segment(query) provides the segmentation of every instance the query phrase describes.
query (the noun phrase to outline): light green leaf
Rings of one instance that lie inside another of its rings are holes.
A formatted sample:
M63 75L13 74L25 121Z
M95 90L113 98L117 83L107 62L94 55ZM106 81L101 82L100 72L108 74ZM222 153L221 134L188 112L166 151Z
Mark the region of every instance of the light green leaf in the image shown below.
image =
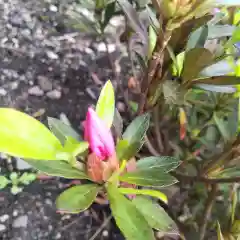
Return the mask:
M114 89L112 84L110 80L106 82L106 83L102 89L98 100L96 108L96 112L101 119L106 123L109 128L110 128L113 122L115 110L115 102Z
M141 212L151 227L157 230L167 234L174 234L178 235L177 227L175 223L160 205L150 200L149 198L141 196L136 196L132 201L140 212Z
M78 169L71 166L68 162L64 161L45 161L29 160L25 160L25 161L38 170L48 175L53 176L57 176L66 178L71 179L89 179L89 177L82 171Z
M59 196L56 201L56 205L59 210L64 212L73 213L78 213L87 209L92 204L96 197L100 188L98 185L94 184L88 184L84 185L81 185L72 187L66 190L62 193Z
M127 240L155 240L154 235L152 230L143 216L139 211L134 204L122 195L116 187L116 186L109 184L107 187L108 198L109 198L111 210L117 224Z
M217 220L217 234L218 240L224 240L224 238L221 231L221 227L219 222Z
M215 0L215 4L221 6L227 7L236 6L240 6L240 4L239 0Z
M55 118L48 117L48 124L50 129L59 140L63 146L65 142L67 138L67 137L71 137L78 141L81 141L81 138L79 134L70 126L66 124L60 120Z
M149 187L153 186L160 187L164 187L172 185L178 182L174 177L167 173L163 172L158 169L156 169L152 168L154 169L144 170L139 170L132 172L122 174L124 175L119 176L120 181L121 181L142 186L149 186Z
M56 160L58 152L62 151L62 147L59 141L44 125L35 119L28 115L16 110L8 108L0 108L0 152L2 152L16 157L25 158L37 159L44 160Z
M179 166L181 162L180 160L174 157L164 156L161 156L157 157L151 157L143 158L137 161L137 168L138 170L157 169L160 171L165 172L169 172L173 170Z
M35 179L36 181L36 174L32 173L24 172L19 178L18 180L23 184L27 185L34 181Z
M212 53L208 50L204 48L194 48L185 53L185 59L183 67L182 76L183 80L186 82L196 78L202 69L207 66L213 61L213 57Z
M209 40L219 38L228 37L232 36L233 32L234 32L236 27L235 26L227 25L209 25L208 38Z
M10 181L4 176L0 176L0 189L4 189L8 184Z

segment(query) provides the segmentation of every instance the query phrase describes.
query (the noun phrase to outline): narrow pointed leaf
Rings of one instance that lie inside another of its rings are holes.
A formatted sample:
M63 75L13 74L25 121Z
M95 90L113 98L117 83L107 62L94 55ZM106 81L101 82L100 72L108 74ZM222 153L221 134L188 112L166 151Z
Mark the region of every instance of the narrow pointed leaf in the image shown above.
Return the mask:
M115 103L114 90L111 81L107 81L107 82L103 88L99 97L96 108L96 112L100 118L104 121L109 128L111 127L114 118L115 108Z
M78 213L85 210L90 207L91 203L92 204L96 197L100 188L98 185L94 184L88 184L84 185L81 185L72 187L64 191L64 192L60 194L56 201L56 205L60 212L61 211L71 213Z
M197 79L192 81L192 84L206 84L223 85L236 85L240 84L240 77L232 76L215 76L217 77L212 77Z
M62 151L62 147L59 141L42 123L30 116L26 114L16 110L8 108L0 108L0 152L2 152L16 157L25 158L37 159L44 160L57 160L57 153Z
M124 235L127 240L153 240L155 239L153 233L152 229L151 229L146 220L133 203L122 195L115 186L109 184L107 188L108 197L110 202L110 206L112 211L112 213L118 226Z

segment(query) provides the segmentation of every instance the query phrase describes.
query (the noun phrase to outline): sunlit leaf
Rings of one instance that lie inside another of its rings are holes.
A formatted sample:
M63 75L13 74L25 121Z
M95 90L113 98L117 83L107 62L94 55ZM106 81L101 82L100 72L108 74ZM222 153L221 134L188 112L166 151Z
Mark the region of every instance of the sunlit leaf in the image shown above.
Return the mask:
M11 182L4 176L0 176L0 189L4 189L8 184L9 183Z
M22 158L27 158L45 160L57 160L57 153L62 151L63 149L59 141L42 123L28 115L16 110L8 108L0 108L0 152L2 152L14 156Z
M56 205L59 211L61 211L71 213L78 213L87 209L92 204L95 199L100 188L98 185L94 184L88 184L84 185L81 185L72 187L66 190L62 193L59 196L56 201Z
M112 81L107 81L103 88L102 87L101 93L98 100L96 108L96 112L100 118L104 121L109 128L111 127L114 118L115 108L115 99L113 86L111 82Z

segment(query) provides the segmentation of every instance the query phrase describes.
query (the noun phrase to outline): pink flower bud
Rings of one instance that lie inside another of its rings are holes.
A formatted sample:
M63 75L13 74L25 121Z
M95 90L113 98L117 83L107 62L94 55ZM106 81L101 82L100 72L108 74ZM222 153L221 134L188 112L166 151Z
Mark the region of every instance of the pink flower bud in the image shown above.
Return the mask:
M98 116L96 112L91 108L89 108L87 114L84 129L85 127L84 137L86 141L88 141L91 152L96 154L96 156L102 160L104 160L114 155L115 154L115 150L114 141L112 135L110 131L105 124Z

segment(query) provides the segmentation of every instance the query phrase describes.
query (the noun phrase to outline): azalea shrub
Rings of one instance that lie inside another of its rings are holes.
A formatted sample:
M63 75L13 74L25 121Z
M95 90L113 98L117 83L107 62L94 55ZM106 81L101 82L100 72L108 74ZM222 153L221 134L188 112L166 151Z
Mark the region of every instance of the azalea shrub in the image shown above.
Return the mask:
M69 179L77 179L84 180L81 184L71 187L60 194L56 201L56 205L59 211L69 213L78 213L87 209L95 201L109 204L115 221L127 239L154 239L154 233L152 229L171 234L179 234L174 222L161 206L157 203L158 199L167 205L167 196L158 189L177 183L176 178L169 173L179 166L180 162L177 158L161 156L157 157L147 157L139 159L135 157L142 147L150 121L150 115L146 113L135 118L122 133L123 123L120 115L115 107L114 88L109 80L103 88L99 97L96 108L89 106L84 123L84 135L82 136L69 125L57 119L48 118L49 129L37 120L26 114L10 108L0 108L0 132L1 136L0 145L0 151L8 155L22 158L36 169L48 175L62 177Z

